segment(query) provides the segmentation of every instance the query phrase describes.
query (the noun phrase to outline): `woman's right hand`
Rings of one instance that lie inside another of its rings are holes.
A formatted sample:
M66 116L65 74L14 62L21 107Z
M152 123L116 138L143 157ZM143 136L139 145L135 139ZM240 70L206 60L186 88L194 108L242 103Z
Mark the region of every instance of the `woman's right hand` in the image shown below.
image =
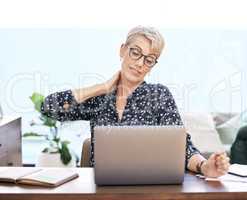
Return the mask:
M117 87L117 85L120 79L121 73L121 71L118 71L118 72L114 74L111 78L104 83L102 85L104 92L104 93L108 93L110 92Z

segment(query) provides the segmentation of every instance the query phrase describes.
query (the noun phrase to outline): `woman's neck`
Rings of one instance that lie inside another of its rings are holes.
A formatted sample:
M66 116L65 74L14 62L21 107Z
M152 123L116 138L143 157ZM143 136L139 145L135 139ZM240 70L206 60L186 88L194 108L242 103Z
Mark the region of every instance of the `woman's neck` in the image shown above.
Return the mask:
M132 83L129 81L121 77L120 81L119 82L117 90L117 94L118 96L127 98L140 84L142 82L138 83L135 83L137 84Z

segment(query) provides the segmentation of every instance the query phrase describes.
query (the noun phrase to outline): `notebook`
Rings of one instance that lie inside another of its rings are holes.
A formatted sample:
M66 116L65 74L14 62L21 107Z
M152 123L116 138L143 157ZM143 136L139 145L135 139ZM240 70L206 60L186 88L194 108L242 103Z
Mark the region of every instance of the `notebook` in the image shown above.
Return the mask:
M228 182L232 182L247 183L247 165L233 164L229 167L228 173L224 175L217 178L211 178L200 175L196 175L200 178L205 178L206 181L215 181Z
M34 185L48 187L56 187L60 185L78 177L79 175L71 169L59 168L46 168L40 169L42 168L28 167L11 167L7 168L5 167L1 168L0 166L0 182L6 182L20 184Z
M247 177L247 165L236 164L232 164L229 169L228 172L230 174L242 177Z

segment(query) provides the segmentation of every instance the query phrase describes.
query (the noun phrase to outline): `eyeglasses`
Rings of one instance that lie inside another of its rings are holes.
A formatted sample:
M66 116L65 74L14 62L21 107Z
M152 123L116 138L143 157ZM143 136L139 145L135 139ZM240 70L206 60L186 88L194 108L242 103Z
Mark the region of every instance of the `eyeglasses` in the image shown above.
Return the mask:
M150 68L151 68L158 62L157 59L157 58L150 56L149 56L142 54L141 50L139 48L131 47L129 49L129 57L134 60L138 60L142 58L143 56L144 58L144 65L145 65Z

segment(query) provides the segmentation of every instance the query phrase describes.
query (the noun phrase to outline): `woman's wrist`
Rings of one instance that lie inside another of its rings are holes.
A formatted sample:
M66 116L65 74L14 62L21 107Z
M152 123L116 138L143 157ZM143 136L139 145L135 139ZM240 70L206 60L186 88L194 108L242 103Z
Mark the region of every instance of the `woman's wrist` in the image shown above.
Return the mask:
M208 171L207 162L207 160L203 160L200 167L200 172L202 175L206 175Z

